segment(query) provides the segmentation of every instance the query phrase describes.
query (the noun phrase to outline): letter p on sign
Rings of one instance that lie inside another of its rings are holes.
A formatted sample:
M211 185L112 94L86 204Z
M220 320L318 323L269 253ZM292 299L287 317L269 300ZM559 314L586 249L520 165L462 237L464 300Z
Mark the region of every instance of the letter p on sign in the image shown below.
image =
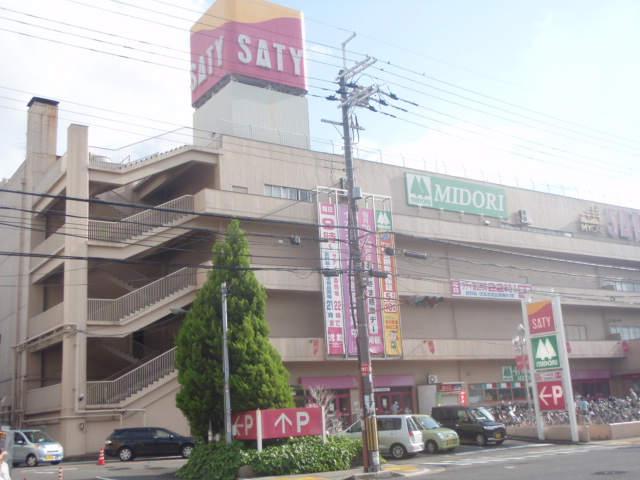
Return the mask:
M563 398L563 388L559 385L554 385L552 388L552 393L553 403L557 404L561 403L557 400Z
M254 424L254 419L253 415L249 414L245 414L245 422L244 426L245 431L245 435L248 435L248 433L252 428Z
M310 420L310 417L308 413L303 411L299 411L296 415L297 419L297 430L299 434L302 430L302 427L308 425Z

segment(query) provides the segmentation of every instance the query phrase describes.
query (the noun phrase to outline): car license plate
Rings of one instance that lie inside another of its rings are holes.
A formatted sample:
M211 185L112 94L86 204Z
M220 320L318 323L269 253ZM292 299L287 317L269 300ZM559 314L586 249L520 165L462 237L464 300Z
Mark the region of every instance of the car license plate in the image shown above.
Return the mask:
M502 438L502 434L500 433L496 433L495 436L496 439L498 439Z
M456 443L456 441L454 440L448 440L447 443L447 445L455 445Z
M52 460L54 457L51 455L47 455L46 458L46 460Z

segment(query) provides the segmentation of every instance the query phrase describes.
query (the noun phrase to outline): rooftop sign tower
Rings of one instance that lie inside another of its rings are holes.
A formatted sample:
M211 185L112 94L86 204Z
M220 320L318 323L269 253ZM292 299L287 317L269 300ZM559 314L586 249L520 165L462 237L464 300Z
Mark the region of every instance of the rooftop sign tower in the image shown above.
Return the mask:
M308 148L309 138L305 49L303 16L301 12L261 0L217 0L191 29L191 82L192 104L196 109L194 116L194 128L304 148Z

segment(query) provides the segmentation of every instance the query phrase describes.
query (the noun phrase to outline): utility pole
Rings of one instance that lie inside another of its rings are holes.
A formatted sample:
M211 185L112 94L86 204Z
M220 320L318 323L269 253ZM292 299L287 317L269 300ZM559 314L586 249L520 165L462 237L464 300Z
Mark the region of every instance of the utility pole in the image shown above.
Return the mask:
M364 472L377 472L381 471L379 452L372 369L370 351L369 330L366 307L366 294L368 279L363 263L357 212L358 208L357 200L362 198L361 188L355 187L354 170L351 147L350 107L363 101L363 97L349 98L346 79L372 64L376 60L368 58L347 71L345 62L345 69L341 70L338 78L340 87L345 160L349 214L348 221L350 254L355 284L358 351L358 361L360 372L360 399L364 414L362 422ZM354 34L343 44L343 60L344 58L344 45L356 35Z
M228 329L227 306L227 294L228 294L226 282L223 282L221 286L222 292L222 312L223 334L223 361L224 383L224 413L225 439L228 446L232 443L231 414L230 389L229 380L229 361L227 335Z

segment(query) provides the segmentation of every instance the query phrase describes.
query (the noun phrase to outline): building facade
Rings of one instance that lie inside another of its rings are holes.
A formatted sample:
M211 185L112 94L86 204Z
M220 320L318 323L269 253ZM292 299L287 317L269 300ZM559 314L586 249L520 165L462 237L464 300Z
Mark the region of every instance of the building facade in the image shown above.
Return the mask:
M358 362L354 355L331 353L325 306L321 203L341 204L344 157L286 145L191 129L174 132L115 151L88 146L88 127L73 125L68 129L66 154L56 156L57 103L35 97L29 104L26 161L11 179L3 180L0 198L5 211L0 262L6 279L1 288L0 355L3 365L1 383L3 425L44 428L64 444L68 456L99 451L107 435L118 426L163 426L185 434L189 425L175 405L177 374L173 366L174 337L184 319L169 307L189 308L211 265L211 247L221 239L231 218L240 218L251 247L251 265L268 292L267 320L271 329L270 339L283 358L294 391L323 386L333 392L345 425L361 412ZM640 389L640 288L640 212L611 205L439 175L407 167L355 159L356 183L363 190L362 208L375 208L380 201L393 216L394 247L383 252L392 257L400 328L401 355L389 355L385 350L372 354L376 404L381 413L397 401L402 408L423 412L435 403L522 401L525 397L524 377L515 364L519 353L512 340L523 320L521 299L557 295L561 301L574 394L625 396L630 388Z

